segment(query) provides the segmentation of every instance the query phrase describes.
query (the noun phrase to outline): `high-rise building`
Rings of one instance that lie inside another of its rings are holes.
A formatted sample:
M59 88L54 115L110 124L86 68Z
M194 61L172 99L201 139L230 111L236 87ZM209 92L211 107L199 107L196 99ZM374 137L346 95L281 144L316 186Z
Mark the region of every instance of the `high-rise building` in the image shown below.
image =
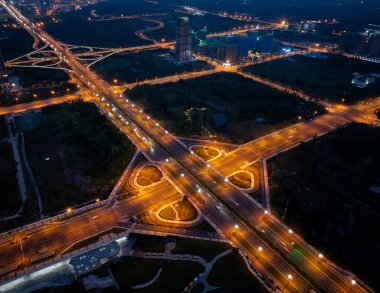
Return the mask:
M6 89L7 85L9 84L9 80L8 76L4 62L2 54L0 49L0 88L2 89Z
M237 44L231 44L226 46L226 51L225 62L227 62L231 64L236 64L238 61L238 48Z
M39 0L39 5L40 13L41 15L45 15L47 11L47 9L46 5L45 0Z
M226 59L226 45L220 45L217 47L217 51L216 55L217 59L222 60L220 61L225 61Z
M257 49L258 39L259 35L258 31L249 31L248 34L248 50L256 51Z
M366 55L370 57L380 57L380 31L377 31L370 33L368 40L366 51Z
M340 42L340 47L342 51L351 54L359 55L363 55L365 53L365 49L367 41L367 37L365 34L361 33L355 33L347 32L343 34L342 34Z
M249 42L248 37L240 36L238 36L237 39L238 53L239 57L244 59L244 58L248 57L249 46Z
M261 53L265 54L269 54L273 52L273 35L272 33L270 34L266 34L262 36L259 37L258 46L258 51Z
M191 58L191 46L192 32L191 28L190 19L187 17L181 17L177 19L176 36L175 55L177 60L183 62L189 61Z
M227 43L230 44L237 44L237 36L235 35L228 35L227 38Z

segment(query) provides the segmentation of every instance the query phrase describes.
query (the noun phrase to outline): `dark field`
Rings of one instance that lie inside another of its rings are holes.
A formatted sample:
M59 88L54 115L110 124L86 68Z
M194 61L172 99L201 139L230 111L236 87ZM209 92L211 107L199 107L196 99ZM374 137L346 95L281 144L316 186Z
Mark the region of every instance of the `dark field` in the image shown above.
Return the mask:
M154 259L143 259L130 257L126 257L117 263L110 266L113 274L120 288L124 292L182 292L182 291L192 279L204 271L203 267L197 263L186 261L170 261ZM162 268L162 272L156 281L151 285L138 291L131 288L133 286L143 284L150 281L154 277L155 277L160 268Z
M23 55L33 50L32 47L33 42L33 38L30 36L26 30L18 28L2 28L0 29L1 33L0 46L4 61L8 61L15 58Z
M228 139L237 142L244 142L271 132L289 125L295 123L300 115L306 118L312 116L314 111L323 112L322 108L314 104L306 102L294 96L285 94L235 74L216 74L195 79L184 80L179 82L152 86L139 86L126 93L139 104L149 113L157 119L162 121L168 129L179 135L205 136L204 128L208 129L214 134L220 135L220 139Z
M119 0L115 0L96 4L85 7L82 10L61 14L57 17L63 22L57 23L51 23L47 24L46 29L48 33L62 41L70 44L94 46L97 47L123 47L147 44L147 42L135 37L134 32L147 26L151 26L151 23L146 22L135 19L124 20L98 21L100 19L90 15L93 9L97 15L102 16L108 14L115 16L126 15L135 15L141 13L161 13L166 11L165 6L148 3L144 1L137 1L129 0L125 1Z
M6 141L4 142L0 142L0 199L2 203L0 206L0 218L13 215L18 211L21 206L21 200L18 183L16 175L17 174L16 163L14 160L14 158L11 144Z
M124 47L142 45L148 44L148 42L141 40L134 35L134 32L148 25L147 23L139 20L124 20L102 21L102 22L93 20L89 21L85 19L78 18L74 18L60 23L51 23L46 26L46 31L52 35L57 39L63 42L70 44L91 46L100 47Z
M176 247L172 251L173 254L186 254L197 255L203 258L207 261L210 261L219 254L231 248L231 245L228 243L220 242L206 241L194 239L177 238L176 243Z
M379 273L377 265L380 260L379 245L380 233L379 224L380 199L379 195L380 183L380 130L359 124L354 124L344 129L329 134L316 141L304 145L281 155L270 161L268 165L272 209L275 215L297 231L309 242L320 249L329 259L358 274L360 278L379 289L378 285Z
M267 292L264 287L252 274L247 268L244 261L240 255L236 253L231 253L221 259L217 262L207 278L208 282L213 286L220 287L221 289L212 292L219 293L235 292L237 293L254 292L256 293Z
M83 103L72 103L43 109L41 114L30 114L21 116L17 121L20 129L25 133L27 155L42 196L46 214L53 214L69 206L74 206L98 197L103 198L107 196L128 163L134 152L134 147L106 118L99 113L95 105Z
M275 38L283 41L296 42L303 42L324 43L339 43L339 37L335 35L333 35L329 32L327 31L323 32L318 26L317 28L318 32L312 33L302 33L287 31L280 31L275 33ZM329 29L333 30L334 26L333 26Z
M23 89L21 92L13 93L2 93L0 97L0 106L6 106L23 103L30 102L37 100L52 98L76 93L78 90L77 84L70 83L70 76L63 70L39 68L23 68L19 67L17 68L10 68L8 73L11 76L19 78L19 82Z
M176 13L172 12L166 16L161 16L157 18L161 19L165 23L165 27L159 30L151 31L146 34L156 40L160 40L163 38L168 41L175 40L175 36L176 18L179 17L186 16L190 18L191 23L193 31L197 31L206 27L209 34L228 30L245 25L250 23L241 22L241 21L228 18L223 18L216 16L208 14L202 15L191 15L180 13Z
M40 84L47 85L58 84L63 82L67 82L70 78L67 72L62 70L55 69L35 68L11 68L9 71L9 75L19 76L20 82L23 87L29 87L35 84L42 83Z
M337 55L325 55L329 58L312 58L304 56L298 56L286 59L278 60L252 67L248 67L246 70L256 75L300 89L310 96L335 102L341 102L343 97L346 103L353 103L365 98L379 96L380 94L380 81L369 85L365 89L360 89L351 84L354 71L361 74L376 73L380 73L380 69L378 64L344 57Z
M104 60L97 63L91 68L104 79L110 83L114 83L114 79L118 80L118 84L125 83L132 83L138 81L171 75L178 73L211 69L211 66L205 62L201 61L186 63L178 66L165 59L172 53L167 50L156 50L152 51L146 51L130 54L122 54L114 55Z

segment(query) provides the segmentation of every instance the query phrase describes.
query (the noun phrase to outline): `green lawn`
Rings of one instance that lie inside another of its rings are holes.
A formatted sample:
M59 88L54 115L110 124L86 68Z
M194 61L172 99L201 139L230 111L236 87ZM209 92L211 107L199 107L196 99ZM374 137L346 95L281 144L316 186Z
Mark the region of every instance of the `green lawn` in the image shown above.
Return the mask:
M380 276L376 265L380 260L379 243L380 235L379 221L380 203L379 193L374 192L380 186L380 130L360 124L354 124L283 154L271 160L268 165L270 185L271 206L274 214L303 236L308 242L317 247L329 258L358 274L361 278L379 289L376 281Z
M297 97L279 92L268 87L236 74L222 73L173 83L151 86L139 86L127 92L128 95L154 117L162 122L166 128L178 135L189 136L203 136L208 138L209 134L204 131L204 127L208 129L213 133L218 135L220 139L228 139L238 142L244 142L292 124L296 122L299 115L307 118L312 116L315 110L320 113L324 111L320 106L301 100Z
M98 197L103 197L107 196L133 155L135 148L127 138L105 117L101 115L94 104L80 102L78 103L66 104L44 109L39 114L31 113L17 118L17 123L20 129L24 131L26 143L26 152L41 193L46 213L54 213L67 207L76 205Z
M326 99L336 102L340 102L343 97L346 103L353 103L361 99L380 95L380 81L369 85L365 89L360 89L351 83L353 77L353 73L357 72L361 74L375 73L379 73L379 64L344 57L337 55L323 55L328 58L313 58L305 56L298 56L286 59L282 59L246 68L245 71L250 72L256 75L294 87L302 90L309 95L317 98Z

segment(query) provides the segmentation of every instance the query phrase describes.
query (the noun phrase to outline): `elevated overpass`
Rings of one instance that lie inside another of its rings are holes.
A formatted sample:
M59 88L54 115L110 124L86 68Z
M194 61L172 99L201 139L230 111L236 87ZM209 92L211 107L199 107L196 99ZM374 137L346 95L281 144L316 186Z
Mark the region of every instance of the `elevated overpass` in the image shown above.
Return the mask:
M295 235L289 235L288 228L273 218L265 214L261 206L247 198L245 194L237 189L219 172L207 163L196 156L184 145L164 129L136 105L124 97L117 94L102 80L82 64L76 60L75 56L45 32L21 15L13 6L0 2L15 19L34 35L46 42L71 69L81 83L89 88L94 96L99 107L106 111L114 122L136 145L143 152L153 161L160 162L167 175L176 186L187 195L193 197L200 209L223 233L227 237L239 247L244 250L253 258L260 254L257 260L257 266L271 276L289 292L307 292L314 289L330 292L342 292L346 291L359 292L367 291L359 284L353 285L348 275L338 270L326 262L319 263L318 252L312 249ZM287 256L282 250L284 241L289 245L295 241L304 252L296 262ZM107 225L112 225L117 217L111 211L104 209L99 209L99 215L102 219L97 229L105 229ZM64 238L59 240L55 239L53 245L59 246L70 239ZM265 226L266 233L262 234L257 230L256 225ZM69 224L65 229L74 229L71 233L76 234L76 228ZM59 225L55 230L63 232ZM84 228L80 233L88 233ZM260 245L264 250L257 250Z

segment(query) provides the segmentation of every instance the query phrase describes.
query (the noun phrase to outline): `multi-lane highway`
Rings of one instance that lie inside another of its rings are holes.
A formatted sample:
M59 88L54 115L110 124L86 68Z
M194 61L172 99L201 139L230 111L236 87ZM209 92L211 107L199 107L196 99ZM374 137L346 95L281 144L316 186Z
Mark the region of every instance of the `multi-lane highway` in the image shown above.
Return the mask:
M46 99L33 101L33 102L19 104L8 106L0 107L0 115L4 115L20 113L28 111L42 108L48 106L50 106L72 101L79 100L81 99L81 94L77 94L67 95L65 96Z
M353 122L365 123L380 126L380 122L375 120L372 115L376 109L380 107L380 100L375 100L367 104L360 104L350 107L339 105L331 106L328 113L317 117L310 121L301 122L242 145L237 149L222 156L209 163L226 176L237 170L249 165L262 159L266 159L309 140L332 131L338 128Z
M307 292L315 289L328 292L362 292L367 291L358 284L354 286L349 277L345 274L337 270L326 262L320 262L318 253L293 234L288 234L288 228L264 213L261 207L242 192L231 185L221 173L204 161L196 156L183 144L164 129L135 104L111 90L109 85L102 80L77 60L74 55L40 28L21 15L13 6L2 1L0 2L10 14L32 34L48 44L73 72L81 83L90 89L99 107L108 114L115 124L128 135L132 142L153 161L161 162L164 171L177 188L194 199L199 208L208 219L218 226L225 236L235 243L238 247L247 251L250 257L255 258L255 265L278 282L285 291L296 292ZM95 229L103 230L113 225L119 216L113 210L105 209L100 209L98 217L103 220L96 222L93 229L88 228L91 224L90 219L75 224L70 222L63 226L59 225L51 229L58 234L66 232L65 237L55 239L51 245L56 248L73 239L69 235L84 237L92 234ZM292 258L288 250L297 250L300 254L296 259ZM38 247L30 250L30 256L38 252ZM131 207L122 206L125 212L130 211ZM33 241L40 243L38 235ZM39 247L46 248L47 242Z
M0 274L3 268L16 265L22 270L23 264L27 266L38 263L32 261L37 257L46 253L52 252L56 255L60 253L71 244L85 238L116 226L129 228L128 219L133 216L138 215L156 206L160 206L182 198L179 193L166 179L159 186L147 187L128 198L115 204L97 208L86 213L71 217L69 212L66 219L58 220L53 220L50 224L42 225L41 228L25 230L25 232L11 233L6 236L7 241L0 243ZM158 231L164 232L164 227Z

